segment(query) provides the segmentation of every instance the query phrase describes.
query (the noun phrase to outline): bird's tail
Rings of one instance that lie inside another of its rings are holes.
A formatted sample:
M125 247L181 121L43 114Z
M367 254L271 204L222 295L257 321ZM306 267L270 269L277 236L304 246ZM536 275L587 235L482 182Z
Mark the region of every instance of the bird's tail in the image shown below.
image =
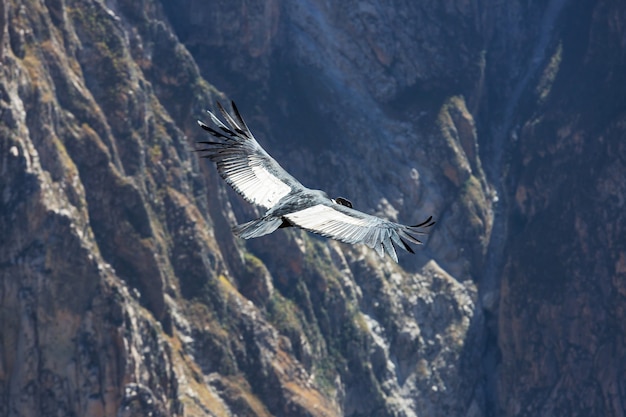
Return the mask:
M273 232L280 227L283 222L282 218L278 217L263 217L233 227L232 229L234 234L240 238L247 239L259 237Z

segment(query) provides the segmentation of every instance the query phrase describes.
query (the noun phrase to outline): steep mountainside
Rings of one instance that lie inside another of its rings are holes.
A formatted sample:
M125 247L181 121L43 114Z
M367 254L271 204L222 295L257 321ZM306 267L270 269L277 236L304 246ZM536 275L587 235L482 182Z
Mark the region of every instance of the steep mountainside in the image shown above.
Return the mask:
M0 416L193 416L440 416L561 415L623 416L625 411L624 326L626 255L623 211L626 114L626 6L611 2L552 0L544 3L448 0L437 2L210 1L0 0ZM235 239L229 228L261 213L228 189L209 162L197 158L194 142L206 138L194 122L218 100L235 99L260 143L305 185L347 197L360 209L412 225L433 213L438 223L424 248L396 264L364 247L352 247L288 229L248 242Z
M499 334L502 362L498 378L500 382L500 405L507 415L529 416L558 415L582 416L587 415L626 416L626 324L624 320L626 309L626 142L626 3L607 2L590 9L576 6L569 18L573 24L563 29L546 68L539 78L528 104L521 108L518 125L513 129L515 158L510 160L510 196L509 231L502 282Z

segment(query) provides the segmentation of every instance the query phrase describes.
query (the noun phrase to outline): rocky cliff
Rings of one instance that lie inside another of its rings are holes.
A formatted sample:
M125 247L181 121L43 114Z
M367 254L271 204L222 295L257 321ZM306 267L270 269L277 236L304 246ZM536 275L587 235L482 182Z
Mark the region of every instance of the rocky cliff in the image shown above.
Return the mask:
M194 1L0 0L0 237L0 416L193 416L367 416L624 415L624 277L626 270L624 231L624 168L626 7L614 2L552 0L543 4L486 1L400 2L245 1L200 3ZM291 230L246 242L233 238L230 227L260 214L225 186L210 163L198 159L193 142L205 138L194 121L217 100L235 99L260 143L304 184L350 198L357 208L411 224L433 213L438 223L424 248L395 264L363 247L352 247Z

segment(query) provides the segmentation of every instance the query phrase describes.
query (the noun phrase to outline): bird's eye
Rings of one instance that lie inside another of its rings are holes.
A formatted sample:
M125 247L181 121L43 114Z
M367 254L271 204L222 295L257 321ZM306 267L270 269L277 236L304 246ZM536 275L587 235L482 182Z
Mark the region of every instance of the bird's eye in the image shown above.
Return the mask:
M342 197L337 197L334 201L338 204L351 208L353 207L351 202L348 200Z

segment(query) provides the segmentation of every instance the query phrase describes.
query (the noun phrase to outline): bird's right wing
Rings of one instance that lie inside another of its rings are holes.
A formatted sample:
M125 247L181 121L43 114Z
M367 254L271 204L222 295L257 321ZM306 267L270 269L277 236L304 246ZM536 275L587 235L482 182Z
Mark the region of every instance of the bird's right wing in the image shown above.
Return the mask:
M283 169L257 142L244 121L233 101L232 103L233 117L228 113L218 101L217 106L228 126L221 121L212 113L208 112L215 127L211 127L200 121L197 122L202 128L212 134L217 140L198 142L207 146L199 151L206 157L216 163L219 174L236 191L249 202L269 209L275 206L280 199L296 188L303 187L301 183Z
M394 245L400 247L409 252L414 253L408 242L419 244L423 243L415 236L427 234L424 229L433 225L432 216L425 221L415 226L407 226L358 211L342 205L329 203L331 204L318 204L284 215L294 225L311 232L351 244L362 243L375 250L382 257L385 252L391 256L394 261L398 262L397 256Z

